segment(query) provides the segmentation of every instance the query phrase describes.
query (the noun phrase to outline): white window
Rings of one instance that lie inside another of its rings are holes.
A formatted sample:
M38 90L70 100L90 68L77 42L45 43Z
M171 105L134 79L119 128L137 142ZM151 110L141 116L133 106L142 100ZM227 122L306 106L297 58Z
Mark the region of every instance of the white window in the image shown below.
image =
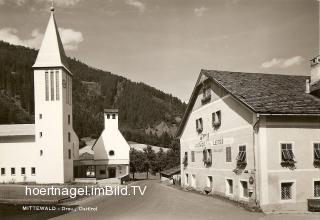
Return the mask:
M39 134L40 138L44 135L43 134L41 131Z
M36 169L37 168L33 167L31 169L31 175L35 175L36 173Z
M316 180L318 181L314 181L314 196L315 198L319 198L320 196L320 180Z
M282 143L281 146L281 162L292 161L294 160L293 148L291 143Z
M314 143L314 160L320 160L320 143Z
M200 133L203 131L203 123L202 118L200 118L196 120L196 130L199 134Z
M1 168L1 176L3 176L7 173L5 173L5 168Z
M49 78L48 74L49 74L46 70L45 75L45 100L48 101L49 99Z
M240 196L243 198L247 198L249 197L248 182L246 181L240 181Z
M191 151L191 162L195 162L195 152L193 151Z
M212 176L208 176L207 179L207 187L212 188L213 188L213 177Z
M57 71L55 72L56 76L56 100L59 100L60 98L60 88L59 84L60 86L59 77L59 71Z
M293 188L294 182L282 182L281 185L281 200L292 200L294 196L293 195Z
M232 151L231 147L226 147L226 162L232 162Z
M16 174L15 169L16 168L11 168L11 175L14 176Z
M231 179L226 179L226 194L229 195L233 195L233 180Z
M191 186L194 188L196 188L196 175L194 174L192 174L191 179Z
M210 149L204 149L203 152L203 161L205 166L207 166L207 167L212 165L212 150Z
M239 145L239 152L237 158L237 163L242 163L240 164L245 163L246 163L246 147L245 145L241 145L240 147Z
M21 175L25 175L26 174L26 170L25 167L22 167L21 170Z
M189 174L187 172L185 175L185 184L188 185L189 183Z
M51 91L50 89L51 97L51 101L55 100L54 99L54 72L52 71L50 71L50 85Z
M221 111L217 111L217 112L212 113L212 126L216 129L220 127L221 123Z

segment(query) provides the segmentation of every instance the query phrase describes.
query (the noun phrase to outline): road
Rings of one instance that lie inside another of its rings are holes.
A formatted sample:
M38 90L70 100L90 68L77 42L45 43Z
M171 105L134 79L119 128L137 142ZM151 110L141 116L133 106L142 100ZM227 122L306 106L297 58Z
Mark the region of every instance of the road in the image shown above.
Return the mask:
M249 212L228 202L194 193L186 192L163 185L154 180L150 181L142 181L138 182L138 186L148 186L144 195L116 196L101 196L84 200L79 203L80 207L97 207L97 211L86 212L80 211L72 212L58 216L54 220L63 220L100 219L133 220L137 219L142 220L159 220L172 219L176 220L197 219L232 220L236 219L239 220L243 219L248 220L274 220L278 219L285 220L299 220L303 219L320 220L320 215L266 215L259 213Z

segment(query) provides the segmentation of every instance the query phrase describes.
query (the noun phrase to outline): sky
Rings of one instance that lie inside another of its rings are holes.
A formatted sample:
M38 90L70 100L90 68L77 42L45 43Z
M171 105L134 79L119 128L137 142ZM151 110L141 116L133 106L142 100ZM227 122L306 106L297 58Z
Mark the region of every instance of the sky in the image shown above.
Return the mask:
M54 0L55 15L67 56L74 57L91 66L108 71L138 82L143 82L178 97L183 101L188 101L201 69L207 69L237 71L300 75L307 75L311 72L309 60L319 54L319 8L316 0ZM37 49L40 45L49 18L51 0L0 0L0 40Z

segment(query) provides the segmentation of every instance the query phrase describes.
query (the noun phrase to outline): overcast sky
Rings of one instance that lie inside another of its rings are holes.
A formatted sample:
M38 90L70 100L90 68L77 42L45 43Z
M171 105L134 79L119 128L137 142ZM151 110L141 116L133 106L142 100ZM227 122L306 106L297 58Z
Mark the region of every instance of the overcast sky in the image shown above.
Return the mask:
M141 81L178 97L185 101L189 99L197 77L201 69L229 70L234 71L276 73L306 75L310 73L309 60L320 53L318 44L319 34L319 12L316 0L55 0L56 18L67 55L78 59L94 67L110 71L116 74L122 75L134 81ZM17 44L38 48L48 21L50 10L50 0L0 0L0 39Z

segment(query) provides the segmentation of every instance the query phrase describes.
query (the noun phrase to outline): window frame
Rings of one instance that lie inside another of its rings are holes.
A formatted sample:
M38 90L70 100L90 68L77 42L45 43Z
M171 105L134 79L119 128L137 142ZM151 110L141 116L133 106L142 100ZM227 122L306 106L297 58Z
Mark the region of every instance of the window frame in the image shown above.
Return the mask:
M226 159L225 157L226 160L225 160L227 164L228 163L232 163L232 147L230 146L226 146L225 151L226 155ZM227 154L228 156L227 151L227 149L230 149L230 161L227 160L228 159Z
M207 179L206 177L207 181L207 187L211 188L212 190L213 186L213 175L207 175Z
M197 187L197 183L196 176L198 176L194 173L195 174L191 174L191 187L196 188Z
M26 176L26 168L25 167L21 167L21 176ZM22 172L23 170L24 172L25 173Z
M239 162L245 163L249 162L247 160L247 144L239 144L238 147L238 154L236 160L239 161L240 153L243 153L244 160ZM243 147L245 148L245 151L241 151L240 148Z
M320 141L314 141L316 142L312 142L313 157L313 161L316 161L314 160L319 159L320 161L320 153L318 158L316 158L316 154L315 145L319 145L318 148L319 146L319 151L320 149Z
M195 151L190 151L191 157L191 162L194 163L195 161Z
M31 175L34 176L36 175L36 167L31 167L31 171L30 169L31 173ZM33 171L34 171L34 172L33 173Z
M315 182L320 182L320 178L313 178L312 181L312 190L313 188L312 193L314 199L320 199L320 194L319 192L319 196L315 196L315 192L314 194L315 190Z
M189 173L185 173L185 185L189 185Z
M16 169L13 167L11 167L10 172L11 170L10 174L11 172L11 176L16 176ZM14 171L14 172L13 173L13 171Z
M212 122L211 124L212 128L214 128L216 130L220 128L222 123L221 110L219 110L212 113L212 119L211 117ZM217 117L219 121L219 125L217 125L215 126L214 124L216 120Z
M239 198L242 200L248 201L250 197L249 192L249 181L246 179L239 179ZM244 188L242 182L245 182L247 185L247 197L244 196L244 191L245 193Z
M6 168L5 167L1 167L0 171L0 175L3 176L7 175L6 174Z
M279 202L282 203L288 203L295 202L296 200L296 180L280 180L279 183ZM291 187L291 191L292 195L290 196L293 198L289 199L282 199L282 195L281 197L282 191L282 186L281 188L282 183L292 183Z
M229 177L225 177L225 195L228 197L233 197L234 195L234 179ZM228 180L231 180L232 182L232 188L230 188L230 185ZM232 189L232 193L230 193L230 189Z
M279 152L280 150L279 155L279 164L283 163L281 162L286 162L282 160L282 144L291 144L292 148L293 156L294 156L293 158L294 162L296 158L295 157L295 143L292 141L280 141L279 144Z
M203 132L203 121L202 117L198 118L196 120L196 131L199 135L200 134ZM198 126L199 125L201 126Z

